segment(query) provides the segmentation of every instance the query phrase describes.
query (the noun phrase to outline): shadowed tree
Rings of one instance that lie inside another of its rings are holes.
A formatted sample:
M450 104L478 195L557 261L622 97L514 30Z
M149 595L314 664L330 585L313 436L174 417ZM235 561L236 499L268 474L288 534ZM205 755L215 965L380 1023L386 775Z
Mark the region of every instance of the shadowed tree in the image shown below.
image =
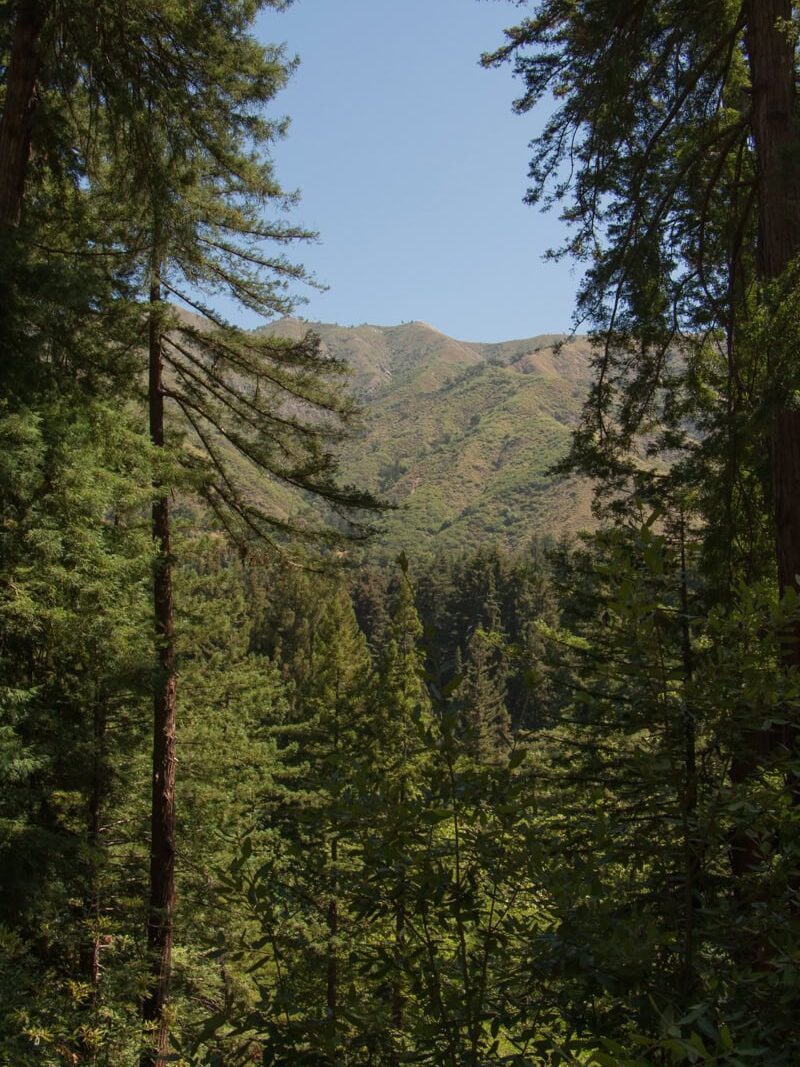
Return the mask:
M515 108L523 113L553 92L557 104L535 144L530 202L561 203L574 231L565 251L588 263L577 312L595 328L596 378L568 464L601 478L602 503L616 508L648 499L666 507L675 486L692 484L704 541L704 577L712 597L730 604L737 584L771 573L781 595L800 591L800 420L795 401L798 386L797 255L800 250L800 119L796 89L798 7L789 0L716 1L693 9L674 1L600 5L549 0L529 5L531 16L507 32L507 43L484 62L512 61L525 89ZM785 776L787 801L799 798L797 723L788 706L782 724L754 720L731 761L731 778L741 786L767 766ZM732 864L742 878L764 866L763 845L745 831L732 848ZM800 624L790 614L781 654L788 678L800 663ZM667 473L651 460L667 451L676 461Z

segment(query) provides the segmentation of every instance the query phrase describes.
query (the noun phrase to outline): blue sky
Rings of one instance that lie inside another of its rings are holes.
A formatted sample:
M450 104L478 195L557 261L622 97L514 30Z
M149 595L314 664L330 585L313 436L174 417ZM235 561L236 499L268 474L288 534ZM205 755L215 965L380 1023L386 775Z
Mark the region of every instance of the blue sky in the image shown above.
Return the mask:
M509 70L485 71L478 66L479 54L501 42L503 28L520 16L522 10L499 0L297 0L285 13L265 12L257 29L264 41L285 41L290 53L300 55L301 65L276 106L291 117L290 135L273 150L277 176L286 189L299 189L303 198L294 218L320 233L320 243L297 250L297 256L330 290L314 293L300 313L311 319L350 325L365 322L387 325L418 318L461 340L491 341L564 330L570 325L576 277L569 265L542 262L544 251L560 241L562 228L556 217L524 205L529 141L536 131L536 117L512 115L511 106L517 87Z

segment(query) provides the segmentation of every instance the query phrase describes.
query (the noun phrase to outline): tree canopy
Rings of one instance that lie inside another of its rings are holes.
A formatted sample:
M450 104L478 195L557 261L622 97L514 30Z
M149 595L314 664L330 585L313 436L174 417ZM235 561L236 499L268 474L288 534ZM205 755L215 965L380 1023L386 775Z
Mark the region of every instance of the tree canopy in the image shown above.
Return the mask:
M307 275L286 253L311 235L295 225L269 155L286 122L271 111L295 61L254 37L255 16L284 8L280 0L7 1L0 27L0 1061L24 1067L280 1064L284 1067L515 1067L797 1064L800 747L800 444L797 258L800 230L797 8L787 0L516 3L523 17L485 64L512 62L523 85L519 113L549 99L551 112L532 149L530 202L560 207L573 229L564 250L587 266L576 317L592 327L595 380L562 467L596 479L596 528L574 539L532 541L512 554L491 542L450 555L403 554L389 565L365 540L376 500L337 477L339 457L360 418L345 373L312 333L295 340L238 327L233 306L271 318L290 310Z

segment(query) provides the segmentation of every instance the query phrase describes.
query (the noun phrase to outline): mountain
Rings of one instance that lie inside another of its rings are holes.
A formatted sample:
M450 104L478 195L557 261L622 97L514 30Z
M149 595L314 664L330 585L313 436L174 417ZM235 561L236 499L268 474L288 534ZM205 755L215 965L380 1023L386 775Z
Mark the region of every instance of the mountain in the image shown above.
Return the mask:
M286 318L264 328L271 334L297 338L310 328L319 335L325 350L348 363L352 376L351 386L365 408L366 431L347 446L341 465L346 480L372 490L401 506L388 516L376 550L389 554L403 549L412 554L474 547L488 539L518 548L535 535L559 535L592 526L589 485L582 481L552 476L547 470L565 454L590 382L590 348L587 338L547 335L492 344L457 341L420 321L389 327L367 325L349 327Z

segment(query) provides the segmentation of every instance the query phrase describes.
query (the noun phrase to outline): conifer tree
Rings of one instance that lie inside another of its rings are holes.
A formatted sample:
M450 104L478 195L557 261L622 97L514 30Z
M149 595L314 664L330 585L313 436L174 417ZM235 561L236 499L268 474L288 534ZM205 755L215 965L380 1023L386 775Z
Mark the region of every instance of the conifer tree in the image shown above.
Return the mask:
M35 91L40 64L40 39L46 13L46 5L38 0L21 0L11 14L9 56L5 80L5 93L0 121L0 232L6 240L8 228L17 225L20 214L31 144Z
M147 463L135 425L101 399L77 401L73 393L3 413L0 488L4 519L0 538L2 659L0 678L3 798L0 808L0 876L2 903L0 922L10 951L4 963L0 1047L10 1063L95 1061L103 1049L109 1057L128 1048L139 967L127 936L135 919L127 899L128 857L137 854L141 809L126 803L140 786L138 753L143 742L142 708L150 671L147 643L147 578L152 554L140 520ZM144 887L134 874L130 886Z
M659 492L646 472L659 450L683 451L687 461L672 467L674 481L697 481L710 505L702 517L728 566L727 589L749 560L737 515L747 515L746 528L777 523L782 591L791 582L785 560L800 540L792 528L792 508L783 505L784 433L791 434L787 400L792 394L793 332L788 315L771 341L752 335L753 311L758 308L774 316L796 285L788 266L798 251L794 159L799 147L794 78L796 39L788 29L797 9L791 2L711 4L696 12L668 0L631 10L533 2L529 19L508 31L506 44L484 62L513 60L525 89L515 108L524 113L552 88L560 102L537 141L528 199L533 203L561 203L574 230L565 250L588 264L576 314L595 330L597 377L573 451L574 464L604 478L606 504L615 502L614 490ZM560 182L561 166L569 160L574 166L569 181ZM766 466L762 444L765 435L775 442Z
M264 152L283 127L265 119L263 109L286 79L289 67L279 50L261 47L248 32L256 10L249 4L206 5L197 0L175 26L175 39L181 42L182 113L165 98L171 84L146 63L131 73L129 110L118 94L110 97L106 138L108 165L101 178L122 193L127 227L144 247L142 282L148 306L149 432L156 454L166 452L173 407L191 444L179 454L187 473L182 487L199 489L225 528L236 538L274 542L301 526L286 519L286 499L309 494L325 503L338 522L371 502L366 495L336 485L334 459L326 444L341 437L353 409L327 382L340 368L322 357L313 337L294 345L230 328L198 294L226 292L238 303L267 316L291 307L286 284L304 274L271 248L308 235L294 227L266 221L265 210L287 204ZM158 673L155 687L150 911L147 927L154 978L142 1008L145 1024L155 1029L155 1052L143 1051L143 1067L168 1049L166 1014L173 935L175 864L176 673L170 494L177 472L160 459L155 470L152 532L157 547L153 596ZM177 316L163 303L167 297L184 301L204 315L204 324ZM124 28L136 39L162 13L146 10ZM285 493L278 507L271 490L253 490L265 476ZM323 534L325 527L306 522L302 535Z
M781 781L772 775L732 785L728 774L754 714L775 715L785 697L776 646L783 615L778 608L768 633L763 630L764 586L744 592L737 603L702 612L706 592L697 569L700 538L680 519L657 534L652 527L601 531L573 553L562 618L569 626L542 631L555 655L556 677L567 701L555 721L532 736L531 757L535 772L554 786L540 793L541 833L557 842L563 881L558 896L566 957L564 1016L589 1042L619 1055L649 1042L651 1063L670 1048L678 1056L705 1042L720 1055L761 1047L775 1063L791 1062L787 998L772 981L794 988L794 967L765 969L764 957L779 958L792 926L781 911L793 862L793 829L782 820ZM772 834L769 860L743 878L729 861L744 833L761 840ZM591 992L625 988L625 997ZM673 1026L674 1047L664 1034ZM591 1018L580 1006L592 1003ZM777 910L762 907L768 898Z
M709 4L694 10L670 1L626 7L534 3L530 18L508 32L506 44L485 62L514 61L525 90L516 107L523 113L553 89L559 104L537 141L529 200L562 203L574 229L567 249L588 264L578 309L596 331L596 377L569 465L600 477L604 504L640 523L653 504L674 521L673 501L691 485L690 516L704 531L703 574L712 603L737 618L742 603L741 584L771 576L784 603L783 677L779 685L792 690L800 640L794 605L800 568L800 510L796 488L800 427L797 411L797 255L800 250L800 199L797 188L800 124L796 86L798 6L787 0ZM757 711L730 760L731 787L749 793L777 776L786 784L774 814L798 795L798 736L795 711L788 702L777 723ZM730 854L743 913L762 910L751 884L766 873L771 846L758 833L740 832ZM676 460L667 472L652 458L665 452ZM796 849L790 835L782 844L784 858ZM761 942L753 959L774 951ZM771 660L772 644L765 638L764 659ZM787 922L793 913L786 896Z
M283 221L266 218L289 205L266 158L266 148L285 126L263 113L292 68L280 49L260 46L250 32L257 9L283 5L234 0L222 5L198 0L187 6L159 2L136 4L109 22L93 0L62 7L23 0L12 7L16 26L6 43L9 56L0 143L4 155L3 217L13 227L21 217L39 226L41 203L23 193L33 174L38 187L65 187L88 223L104 218L100 231L72 226L49 249L57 265L71 268L73 260L125 257L127 272L102 294L87 292L86 307L103 307L107 326L121 304L137 315L136 302L148 304L149 432L156 455L152 531L157 546L153 598L158 668L154 700L153 808L149 932L154 978L143 1008L146 1024L156 1029L156 1054L167 1051L165 1004L168 992L174 903L176 683L170 494L176 486L201 492L225 528L236 538L274 542L301 528L286 517L309 492L328 512L327 519L308 509L302 536L324 535L331 525L359 533L353 510L371 503L364 494L338 487L328 441L341 439L353 410L332 381L342 368L322 357L313 338L292 344L231 329L209 306L220 291L267 317L292 306L287 286L304 274L274 249L309 234ZM16 239L3 245L3 292L15 292L25 245ZM175 315L164 301L181 299L205 316L203 322ZM179 454L184 473L166 455L182 427L190 445ZM29 351L30 327L17 316L16 340ZM83 203L103 207L90 219ZM142 1064L151 1064L154 1053L144 1050ZM274 488L260 488L266 475Z
M375 707L376 743L374 769L377 775L376 791L370 807L377 807L382 813L375 850L366 852L365 863L377 866L377 880L385 879L383 890L392 915L392 947L390 955L390 1065L396 1067L407 1044L405 1036L406 969L407 965L406 927L408 903L407 869L415 842L414 813L417 808L427 759L420 733L430 724L431 706L425 683L424 653L421 646L423 630L416 608L413 588L406 567L394 580L394 592L389 605L389 621L380 661Z
M329 577L274 570L267 587L281 592L280 606L268 595L254 629L254 646L270 655L289 687L292 702L284 721L273 724L278 764L271 793L265 798L261 818L277 837L277 848L271 862L253 876L256 921L261 924L263 945L271 945L270 960L274 970L263 972L262 1011L253 1028L265 1045L272 1062L338 1062L354 1040L367 1040L352 1027L360 1012L354 964L363 945L364 927L353 908L359 775L371 758L369 690L372 684L372 663L345 588Z
M246 1016L259 1002L257 951L237 957L241 945L258 936L242 900L226 893L226 877L245 837L250 843L254 863L269 863L275 853L273 830L259 815L274 792L278 763L275 728L288 716L288 693L276 665L252 649L253 613L247 599L245 566L223 537L191 532L183 522L178 524L180 566L176 570L176 589L182 609L177 621L177 659L183 694L181 788L178 825L183 861L176 870L177 894L176 922L181 935L176 971L174 1040L184 1046L198 1028L198 1015ZM248 1039L227 1041L221 1034L204 1049L233 1063L253 1052Z
M497 647L503 638L496 632L487 632L481 628L476 628L468 639L466 653L460 673L460 683L456 692L464 733L465 743L472 756L480 763L498 758L507 751L511 743L511 722L506 703L507 695L501 659L502 651Z

